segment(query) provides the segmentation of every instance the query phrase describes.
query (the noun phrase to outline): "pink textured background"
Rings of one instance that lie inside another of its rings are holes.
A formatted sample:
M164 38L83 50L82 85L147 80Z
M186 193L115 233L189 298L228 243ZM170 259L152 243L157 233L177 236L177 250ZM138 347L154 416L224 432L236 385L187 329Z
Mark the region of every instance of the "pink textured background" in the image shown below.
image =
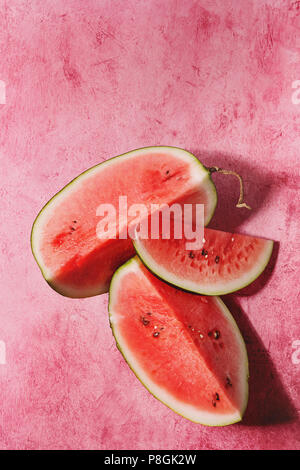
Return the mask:
M6 104L0 104L1 221L0 230L0 340L7 344L7 364L0 366L0 448L7 449L274 449L299 448L299 366L293 359L293 342L300 339L299 312L299 178L300 106L292 102L292 83L300 78L300 1L210 0L205 1L117 0L0 0L0 79L6 83ZM245 177L247 201L254 211L234 209L238 188L234 178L217 175L215 179L219 192L219 205L212 226L271 238L277 241L271 262L263 276L244 292L224 297L244 334L250 359L250 400L244 422L224 428L206 428L181 418L152 397L133 375L117 350L108 324L107 295L81 300L67 299L52 291L44 281L31 253L29 240L31 227L36 214L48 199L80 172L104 159L138 147L157 144L176 145L195 152L204 163L233 168Z

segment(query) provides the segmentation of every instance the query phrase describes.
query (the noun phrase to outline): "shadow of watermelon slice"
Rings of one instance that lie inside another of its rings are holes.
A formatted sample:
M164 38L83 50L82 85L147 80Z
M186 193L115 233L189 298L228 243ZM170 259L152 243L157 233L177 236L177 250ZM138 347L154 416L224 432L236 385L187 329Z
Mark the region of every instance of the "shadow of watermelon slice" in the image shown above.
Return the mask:
M288 422L294 422L297 418L297 411L294 406L283 385L269 353L270 344L266 347L261 340L250 321L249 317L245 314L236 299L234 295L228 295L222 299L231 312L237 323L243 336L247 348L249 363L249 402L241 425L252 426L263 426Z

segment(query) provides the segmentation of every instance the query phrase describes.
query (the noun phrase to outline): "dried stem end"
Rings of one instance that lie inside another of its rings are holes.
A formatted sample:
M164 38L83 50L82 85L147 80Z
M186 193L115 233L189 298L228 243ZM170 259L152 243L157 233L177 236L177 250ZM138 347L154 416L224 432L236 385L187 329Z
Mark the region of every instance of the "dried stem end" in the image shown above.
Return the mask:
M242 178L239 174L233 171L229 170L225 170L218 167L210 167L212 168L208 168L208 169L210 173L211 174L215 172L221 173L227 175L232 175L238 178L240 186L240 192L239 199L236 205L236 207L241 208L246 208L250 210L251 210L251 207L244 202L244 186Z

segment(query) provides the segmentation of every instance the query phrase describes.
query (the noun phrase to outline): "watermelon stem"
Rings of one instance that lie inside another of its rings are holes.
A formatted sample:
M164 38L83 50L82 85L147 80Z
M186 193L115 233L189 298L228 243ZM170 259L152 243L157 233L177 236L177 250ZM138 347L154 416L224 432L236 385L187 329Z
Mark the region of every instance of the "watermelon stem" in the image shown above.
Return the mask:
M233 175L237 177L239 181L240 187L240 193L238 202L235 207L241 208L245 207L246 208L250 210L251 210L251 207L244 202L244 186L242 178L239 174L231 170L225 170L221 168L217 167L210 167L208 169L210 173L211 174L215 172L216 172L227 175Z

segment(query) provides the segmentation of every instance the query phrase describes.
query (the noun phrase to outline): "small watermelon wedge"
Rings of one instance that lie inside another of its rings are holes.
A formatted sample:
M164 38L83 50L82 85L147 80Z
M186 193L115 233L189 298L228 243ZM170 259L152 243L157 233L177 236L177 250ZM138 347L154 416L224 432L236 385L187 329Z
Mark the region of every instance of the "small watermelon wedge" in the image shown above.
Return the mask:
M214 230L209 228L204 228L203 245L199 250L186 250L187 238L177 239L163 239L161 235L158 239L144 239L138 236L134 242L136 251L143 262L149 269L163 280L188 291L206 295L222 295L236 291L250 284L263 272L270 259L273 247L273 241L245 235Z
M120 196L126 196L128 205L143 203L151 215L151 204L196 203L202 203L205 207L205 224L209 222L214 212L217 199L215 187L212 181L210 171L203 166L194 155L182 149L171 147L158 146L135 150L108 160L87 170L72 181L51 199L39 213L33 225L31 236L32 251L44 277L51 287L63 295L71 297L88 297L108 291L110 280L116 269L135 254L131 239L123 239L119 235L125 233L133 222L129 217L125 222L118 211ZM111 239L99 237L97 230L99 219L96 212L100 204L109 204L116 208L116 237ZM138 223L135 217L134 223Z
M194 422L212 426L224 426L241 420L247 405L248 395L248 363L246 347L238 327L226 306L218 297L207 297L183 291L165 283L152 274L141 262L138 257L134 257L118 269L113 277L110 289L109 306L110 323L117 345L131 369L148 390L158 399L177 413Z

